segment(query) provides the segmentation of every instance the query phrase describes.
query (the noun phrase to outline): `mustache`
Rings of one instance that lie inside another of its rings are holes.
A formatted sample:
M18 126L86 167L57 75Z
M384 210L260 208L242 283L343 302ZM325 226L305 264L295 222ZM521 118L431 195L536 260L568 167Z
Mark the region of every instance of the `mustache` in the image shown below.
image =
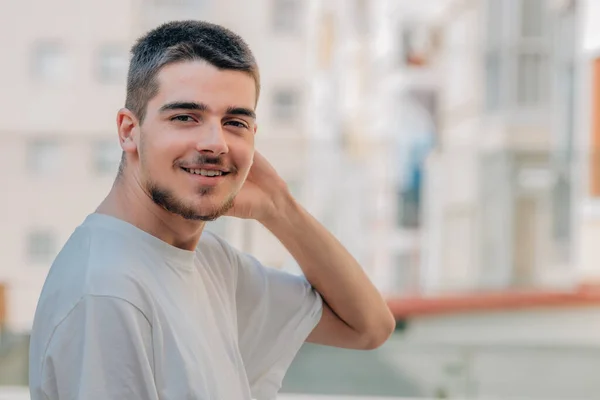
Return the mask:
M233 165L226 163L223 157L200 154L190 160L184 161L178 161L177 164L178 167L188 168L189 166L198 165L211 165L216 166L228 172L233 173L237 172L237 168Z

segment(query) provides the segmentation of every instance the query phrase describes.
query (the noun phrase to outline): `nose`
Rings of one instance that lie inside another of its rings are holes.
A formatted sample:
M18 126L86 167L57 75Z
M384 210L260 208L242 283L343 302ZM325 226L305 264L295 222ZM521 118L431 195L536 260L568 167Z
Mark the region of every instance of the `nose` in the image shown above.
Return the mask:
M222 129L220 124L210 124L207 128L202 131L196 145L199 152L206 154L211 154L215 156L219 156L228 153L228 146Z

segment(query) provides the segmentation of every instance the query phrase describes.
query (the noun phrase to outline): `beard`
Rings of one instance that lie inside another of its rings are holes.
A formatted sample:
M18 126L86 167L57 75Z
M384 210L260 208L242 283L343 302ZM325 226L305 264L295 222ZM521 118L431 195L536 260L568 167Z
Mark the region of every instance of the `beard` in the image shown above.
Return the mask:
M169 189L160 186L154 182L147 182L146 187L147 191L155 204L172 213L178 215L187 220L200 221L213 221L224 214L232 208L235 195L232 195L219 205L215 205L208 210L200 212L196 207L185 203L182 199L178 199ZM213 188L200 188L198 192L198 196L208 196L213 192Z
M213 221L224 214L232 208L236 193L231 194L228 198L219 205L212 205L209 210L203 210L199 212L198 208L191 204L187 204L183 199L179 198L169 189L161 186L156 182L148 178L147 179L144 186L154 203L167 211L180 216L186 220L201 221ZM193 162L200 164L204 163L218 165L222 165L222 160L218 158L204 156L199 154ZM146 145L145 136L142 131L141 137L140 150L140 160L142 164L146 164ZM208 187L199 188L197 192L198 196L208 196L213 193L215 188ZM232 174L238 173L235 167L230 168Z

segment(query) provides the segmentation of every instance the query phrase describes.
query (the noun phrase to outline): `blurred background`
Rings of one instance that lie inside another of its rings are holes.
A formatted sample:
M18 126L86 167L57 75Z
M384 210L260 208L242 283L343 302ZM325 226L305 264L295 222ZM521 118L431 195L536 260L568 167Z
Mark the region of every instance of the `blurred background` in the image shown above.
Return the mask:
M257 147L277 168L299 200L347 246L386 297L398 323L396 332L386 345L374 351L360 352L305 345L285 378L281 399L348 399L352 396L433 399L600 399L600 22L600 0L0 0L0 285L0 400L27 399L28 337L38 297L51 262L71 233L107 194L115 176L121 153L115 127L116 111L123 106L130 45L139 36L162 22L176 19L203 19L230 27L249 42L261 69L263 88L258 109ZM299 274L300 270L281 245L257 223L221 218L208 227L242 250L255 254L264 264Z

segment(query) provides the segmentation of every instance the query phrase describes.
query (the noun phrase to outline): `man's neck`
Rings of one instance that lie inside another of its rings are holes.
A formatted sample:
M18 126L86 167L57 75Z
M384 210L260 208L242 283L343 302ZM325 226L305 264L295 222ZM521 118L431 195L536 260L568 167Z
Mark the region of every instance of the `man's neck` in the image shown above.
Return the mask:
M198 243L205 224L204 222L186 220L180 216L167 211L156 204L137 182L132 181L131 177L121 176L115 182L109 193L96 210L97 213L109 215L127 222L173 246L186 250L194 250Z

